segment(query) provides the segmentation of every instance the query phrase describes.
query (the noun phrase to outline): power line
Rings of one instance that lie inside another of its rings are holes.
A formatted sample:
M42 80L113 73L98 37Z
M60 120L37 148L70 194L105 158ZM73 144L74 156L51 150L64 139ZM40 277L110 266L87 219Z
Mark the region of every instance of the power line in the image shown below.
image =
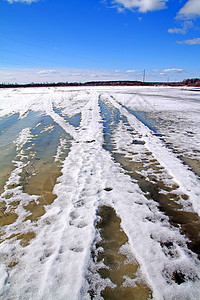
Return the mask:
M29 43L24 41L21 41L17 39L14 39L2 36L1 34L0 37L1 38L12 41L16 42L20 47L21 45L19 44L23 44L32 47L36 49L41 49L50 51L54 50L52 49L54 48L50 49L46 47L37 46L34 44ZM22 55L30 58L34 58L35 59L35 57L24 54L23 54L8 50L0 49L2 51L4 51L19 55ZM73 54L75 53L71 53L67 56L70 58L73 57L85 61L85 57L78 55ZM53 60L48 60L44 58L41 58L37 57L36 59L40 59L47 62L58 64L58 62ZM66 52L59 50L57 54L66 56Z
M31 47L38 48L46 50L50 50L46 47L44 47L33 45L35 44L28 43L24 41L21 41L17 39L14 39L2 36L1 34L0 37L1 38L12 41L17 42L19 44L20 43Z
M36 57L29 55L21 53L14 51L7 50L5 49L1 49L0 47L0 51L7 52L5 53L9 53L19 56L21 56L21 58L18 58L20 59L16 58L12 58L12 59L16 59L16 60L18 59L18 61L21 60L23 61L21 62L25 62L28 60L25 60L26 58L31 59L35 61L35 60L39 61L37 60L44 62L42 61L50 63L58 64L58 61L49 60L42 57ZM7 57L8 59L10 58L8 57Z

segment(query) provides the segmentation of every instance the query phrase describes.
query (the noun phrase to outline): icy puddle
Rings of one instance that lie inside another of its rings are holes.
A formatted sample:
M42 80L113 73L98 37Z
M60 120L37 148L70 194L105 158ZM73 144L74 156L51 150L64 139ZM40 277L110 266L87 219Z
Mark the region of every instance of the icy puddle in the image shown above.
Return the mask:
M54 111L59 115L64 118L64 120L68 122L71 125L77 128L78 127L79 127L81 120L81 113L79 113L75 115L70 117L65 115L63 115L63 114L59 109L55 108L54 107Z
M157 133L157 128L156 128L157 123L155 119L151 118L146 112L138 111L134 111L127 107L123 105L121 106L124 107L128 112L132 114L140 121L151 130L156 133Z
M93 261L98 264L102 263L102 267L97 270L100 277L106 280L110 280L112 283L112 287L107 287L101 291L101 296L105 299L151 299L152 294L150 290L143 280L139 271L138 265L131 254L127 236L125 235L120 226L121 220L116 214L113 208L106 206L102 206L99 211L98 215L100 219L97 225L97 229L99 230L99 239L100 241L95 244L95 250L93 250ZM95 297L96 291L94 289L89 291L91 298Z
M109 106L109 104L105 105L105 104L100 97L99 102L99 104L103 121L104 135L104 142L103 146L105 150L111 151L113 150L113 146L111 138L112 133L114 132L117 126L117 125L122 118L120 115L119 110L114 108L113 106Z
M181 156L180 158L181 158L183 162L189 166L194 173L196 173L200 178L200 160L196 159L192 158L194 159L190 158Z
M178 190L178 186L168 175L152 155L145 147L145 143L140 135L135 131L133 129L127 121L125 117L121 116L118 110L113 107L107 102L100 101L100 105L104 123L104 148L112 153L113 158L118 162L127 173L138 185L148 199L152 199L158 203L159 209L167 215L172 226L180 228L181 232L189 238L188 247L200 257L200 218L197 213L192 212L189 206L189 211L184 209L185 203L188 198L187 194L181 194ZM126 149L126 144L120 146L121 153L117 147L117 139L115 140L117 136L117 127L121 120L120 129L120 137L123 141L122 130L123 130L124 134L128 133L130 142L132 144L132 152L134 148L136 150L132 153ZM148 127L152 130L151 126L142 120L141 121ZM132 115L134 113L126 108ZM137 156L137 160L133 158Z
M3 191L3 188L5 183L8 178L13 166L12 161L12 160L15 156L16 155L15 146L13 143L13 133L15 132L14 127L18 119L18 115L17 114L10 117L5 118L0 120L0 170L1 168L0 177L0 193L4 192ZM4 133L8 130L8 134ZM12 128L14 129L12 131L11 127ZM10 128L10 132L9 134L9 130Z
M71 137L48 116L42 115L38 113L29 113L25 119L19 119L19 116L12 116L4 120L5 128L5 133L9 134L4 144L0 146L6 148L10 145L12 152L12 158L10 153L7 157L10 162L10 169L6 169L8 171L6 186L4 180L1 181L4 188L2 195L2 200L0 208L0 222L1 226L12 224L18 219L18 211L24 208L26 216L24 220L37 221L45 212L45 206L52 204L57 196L52 192L57 180L61 173L62 163L69 152L71 144ZM22 234L18 233L17 238L22 240L23 245L26 245L31 238L35 237L35 234L31 233ZM33 196L26 204L19 200L17 195L20 190L23 194ZM7 162L4 159L3 163ZM25 128L25 126L30 126ZM9 179L10 172L11 174Z
M33 113L30 113L28 117L21 119L19 118L19 114L17 114L4 118L0 120L0 167L1 171L0 178L0 194L1 192L2 194L5 183L8 179L11 172L14 169L12 160L13 161L16 155L16 146L14 142L17 138L19 134L22 129L28 126L32 126L37 123L38 119L37 118L37 114Z
M188 199L187 195L179 195L179 192L177 193L178 186L174 185L170 186L165 184L163 181L158 179L156 175L144 176L142 175L142 171L150 169L155 171L157 176L158 174L162 175L162 169L152 161L152 162L147 165L147 159L142 162L135 162L130 158L118 153L114 153L113 156L117 162L119 162L121 165L134 180L136 180L140 188L145 194L148 199L152 199L159 204L159 209L165 213L169 218L171 225L175 226L181 229L181 232L189 238L188 247L200 257L200 238L199 234L200 230L200 219L197 213L189 211L184 211L182 203ZM153 157L149 157L149 161L151 161ZM131 153L129 153L129 154L131 158Z
M61 175L61 163L69 152L71 141L70 136L66 134L62 128L52 121L50 117L44 116L38 126L32 130L34 137L31 142L26 144L26 149L22 148L24 157L28 157L29 164L23 168L21 176L21 183L24 192L30 195L38 195L41 197L36 202L32 201L24 207L26 210L32 212L28 219L35 220L46 212L44 206L52 203L57 196L53 193L53 189L58 177ZM59 148L61 152L56 153Z

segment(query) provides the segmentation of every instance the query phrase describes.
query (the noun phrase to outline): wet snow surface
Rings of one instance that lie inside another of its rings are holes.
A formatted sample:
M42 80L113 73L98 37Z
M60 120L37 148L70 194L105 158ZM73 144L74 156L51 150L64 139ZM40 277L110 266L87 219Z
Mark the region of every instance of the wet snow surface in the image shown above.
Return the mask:
M0 222L1 227L0 260L0 299L196 299L200 299L200 263L200 180L200 93L184 88L144 87L93 87L89 88L46 88L4 89L0 91Z

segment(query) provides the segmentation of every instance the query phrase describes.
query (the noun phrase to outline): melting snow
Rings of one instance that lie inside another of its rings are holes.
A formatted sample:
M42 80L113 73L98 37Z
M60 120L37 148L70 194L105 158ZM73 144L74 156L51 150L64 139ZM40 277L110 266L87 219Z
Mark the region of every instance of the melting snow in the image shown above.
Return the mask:
M90 88L61 88L5 89L1 91L0 118L18 113L24 119L30 111L39 112L49 116L71 136L71 149L62 164L62 174L58 179L53 191L57 196L53 203L45 206L45 213L35 221L26 220L28 213L24 207L33 200L37 202L38 196L25 194L20 184L21 172L28 162L22 149L30 147L29 143L32 139L31 126L23 128L14 142L19 160L13 161L14 166L0 199L9 209L12 203L18 203L12 211L17 214L17 219L6 226L2 226L0 250L0 299L89 299L87 276L91 276L90 272L91 258L91 248L98 235L95 226L97 219L97 210L101 205L112 206L121 220L121 226L128 238L131 254L139 263L143 279L152 290L154 299L200 299L200 265L196 254L188 249L188 239L180 232L179 227L170 224L168 216L161 211L158 204L152 199L148 199L139 186L137 180L133 180L120 164L115 161L111 152L118 151L127 156L134 156L135 162L146 158L147 150L164 170L161 175L154 175L154 168L141 172L141 176L147 177L151 175L159 176L170 186L172 181L179 186L178 193L185 193L188 197L186 202L192 205L191 210L200 214L200 186L199 179L179 158L173 151L173 147L199 158L199 134L197 125L200 121L200 94L179 88L100 87ZM172 145L172 149L167 148L166 143L125 107L137 111L144 111L157 117L157 130L162 130L162 134L167 136ZM110 107L112 118L110 135L113 148L110 152L104 149L104 124L99 104L99 99ZM172 135L169 127L159 126L159 120L165 122L177 117L186 118L182 124L193 122L186 137L178 126L180 122L174 122ZM81 113L80 125L76 127L71 125L52 108L57 107L63 114L71 116ZM66 139L60 139L54 161L59 160L66 143ZM20 243L19 234L24 235L33 233L33 237L25 247ZM127 276L123 286L135 286L135 281ZM45 127L47 134L54 130L53 125ZM116 120L114 116L116 108L121 119ZM131 129L135 132L134 141L130 133ZM184 135L184 147L179 138ZM112 283L105 281L101 288ZM129 128L124 125L125 119L129 124Z

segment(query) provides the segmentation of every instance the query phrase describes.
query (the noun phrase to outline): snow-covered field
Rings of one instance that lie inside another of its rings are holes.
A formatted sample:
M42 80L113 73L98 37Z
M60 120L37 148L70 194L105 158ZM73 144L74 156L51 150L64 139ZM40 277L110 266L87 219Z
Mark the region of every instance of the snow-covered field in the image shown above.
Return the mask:
M75 88L45 88L1 89L0 94L0 226L0 299L131 299L200 299L200 171L200 92L194 89L161 87L77 87Z

